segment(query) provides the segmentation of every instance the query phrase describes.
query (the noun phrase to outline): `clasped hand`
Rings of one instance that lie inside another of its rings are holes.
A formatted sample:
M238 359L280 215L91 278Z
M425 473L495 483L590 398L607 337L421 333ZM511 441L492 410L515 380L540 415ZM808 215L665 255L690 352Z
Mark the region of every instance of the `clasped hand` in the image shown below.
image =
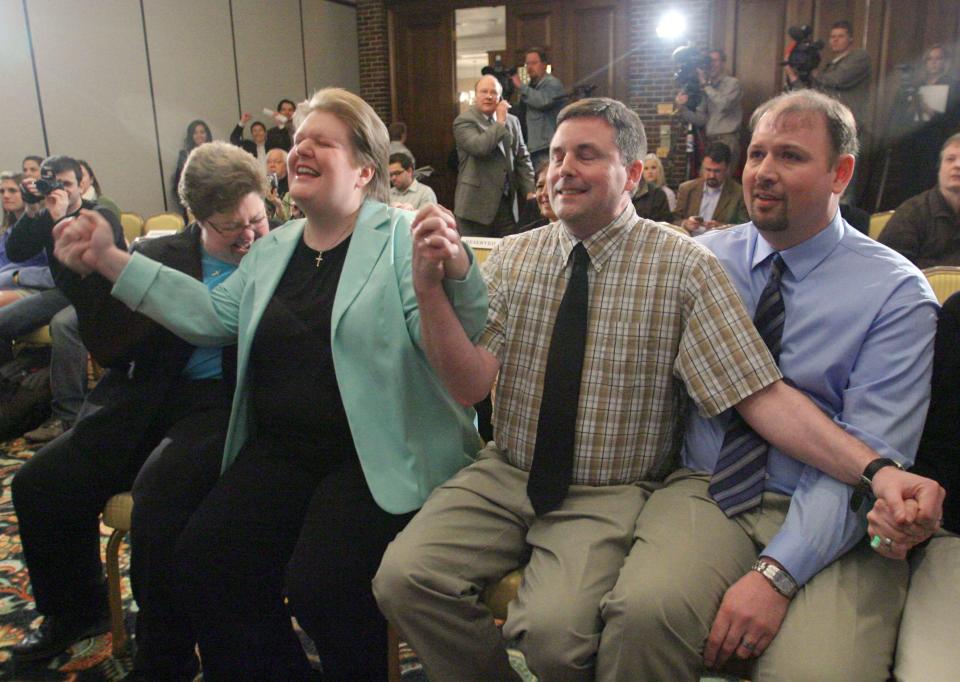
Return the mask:
M62 264L81 275L85 276L98 269L100 262L106 251L114 246L112 231L108 222L95 210L82 209L78 215L61 221L54 228L53 235L55 242L54 255Z
M415 289L422 291L439 285L444 278L464 279L471 264L461 243L454 216L449 210L434 203L420 209L411 226L411 235L413 246L412 264Z

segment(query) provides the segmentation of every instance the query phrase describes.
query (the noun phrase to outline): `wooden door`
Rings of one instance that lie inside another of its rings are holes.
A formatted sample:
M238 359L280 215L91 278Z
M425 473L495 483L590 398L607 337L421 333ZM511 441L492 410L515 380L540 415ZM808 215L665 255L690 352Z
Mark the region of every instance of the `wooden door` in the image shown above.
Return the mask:
M452 125L457 113L455 96L454 53L454 13L452 7L430 3L411 4L394 8L390 15L391 33L391 61L395 119L406 123L408 131L407 145L416 157L418 167L428 165L434 167L434 173L426 182L436 193L440 204L452 208L456 182L456 173L447 168L447 158L454 145Z

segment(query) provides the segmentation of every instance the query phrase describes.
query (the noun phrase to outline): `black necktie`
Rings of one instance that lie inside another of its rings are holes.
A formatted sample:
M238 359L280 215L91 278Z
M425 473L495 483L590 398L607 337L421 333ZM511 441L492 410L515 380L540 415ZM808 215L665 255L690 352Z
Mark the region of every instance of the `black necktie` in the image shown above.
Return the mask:
M588 269L591 258L581 242L572 249L573 261L572 272L558 310L548 353L533 461L528 481L527 492L535 512L539 517L559 507L565 498L572 476L579 394L587 327L588 301Z
M761 501L765 480L768 445L743 419L735 409L727 428L718 459L708 490L721 509L730 518L756 507ZM754 318L754 324L771 353L775 362L779 363L785 312L780 286L784 263L779 253L773 256L770 275L766 285L760 296Z

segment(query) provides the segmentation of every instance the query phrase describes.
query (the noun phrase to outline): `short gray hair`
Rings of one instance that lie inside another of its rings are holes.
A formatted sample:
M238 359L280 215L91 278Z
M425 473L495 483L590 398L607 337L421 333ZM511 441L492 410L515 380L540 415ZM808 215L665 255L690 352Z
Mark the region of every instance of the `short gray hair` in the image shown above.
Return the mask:
M310 112L321 111L333 114L350 129L354 159L361 167L372 166L374 170L374 175L364 188L364 196L389 204L389 174L388 170L390 141L387 127L368 103L358 96L342 88L325 88L314 93L307 105Z
M620 154L621 160L626 167L643 158L647 150L645 129L638 115L621 102L610 98L586 98L567 105L559 113L557 119L558 126L567 120L578 118L600 118L613 128L615 142Z
M815 114L823 117L831 149L831 167L840 155L849 154L856 157L859 152L856 121L849 108L837 100L817 91L809 89L802 89L781 94L763 103L754 111L750 121L751 132L755 130L762 117L772 111L778 121L785 116Z
M267 193L266 179L256 159L243 149L222 141L215 141L202 144L194 148L189 155L180 178L178 193L181 201L190 211L197 220L204 220L215 214L234 211L242 199L254 191L262 197Z

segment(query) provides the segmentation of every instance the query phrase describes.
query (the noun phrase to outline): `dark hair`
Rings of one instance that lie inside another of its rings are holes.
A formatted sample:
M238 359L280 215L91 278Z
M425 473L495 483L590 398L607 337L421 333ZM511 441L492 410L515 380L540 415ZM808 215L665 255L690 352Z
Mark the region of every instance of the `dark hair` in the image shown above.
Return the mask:
M100 184L95 173L90 165L86 160L81 159L77 162L85 168L87 172L91 179L91 183L98 197L102 193Z
M82 174L81 166L74 158L61 155L51 156L44 160L41 165L41 174L47 171L55 175L65 172L70 171L74 172L78 186L81 180Z
M188 151L192 150L198 145L193 142L193 132L198 125L202 126L205 132L206 138L206 142L212 141L212 134L209 127L204 120L197 119L190 122L187 127L184 145L184 149Z
M19 186L24 176L19 172L3 171L5 172L0 172L0 182L6 181L10 181ZM15 214L11 212L3 211L2 218L2 228L7 228L13 225L15 221Z
M781 94L761 104L753 113L750 120L750 131L755 130L761 118L767 113L773 111L776 120L788 115L818 115L823 116L832 153L831 166L835 165L837 158L843 154L850 154L856 157L859 151L856 123L853 115L849 108L837 100L813 89L800 89Z
M830 26L830 30L837 29L837 28L844 29L851 39L854 35L852 26L850 22L846 20L840 20L835 22Z
M391 141L400 141L403 136L407 134L407 127L405 123L397 121L399 122L394 122L389 125L388 130L389 137Z
M718 141L714 141L707 146L704 152L704 158L708 157L717 163L721 163L729 165L732 158L731 149L727 144Z
M540 47L531 47L524 50L524 55L532 53L536 53L544 64L548 64L549 62L548 56L546 50Z
M565 120L588 117L602 119L613 129L615 143L618 148L621 161L626 168L645 156L647 148L645 129L638 115L621 102L610 98L597 97L579 100L566 106L559 112L557 120L558 127Z
M408 154L401 152L397 152L390 155L389 160L389 164L398 163L401 165L404 170L410 170L413 166L413 162Z
M259 121L254 121L256 122L252 123L250 127L252 132L253 127L259 127L263 128L265 132L266 130L266 125Z
M29 155L23 158L21 163L21 167L26 161L30 160L35 161L39 165L43 163L44 159L43 157L35 155Z
M535 170L535 181L539 179L541 175L545 173L549 166L549 159L545 159L538 164Z
M281 99L278 103L276 109L279 112L282 106L286 103L290 104L296 111L296 103L289 99Z
M717 53L720 57L720 61L725 63L727 60L727 56L724 50L718 48L714 48L709 51L709 54Z

